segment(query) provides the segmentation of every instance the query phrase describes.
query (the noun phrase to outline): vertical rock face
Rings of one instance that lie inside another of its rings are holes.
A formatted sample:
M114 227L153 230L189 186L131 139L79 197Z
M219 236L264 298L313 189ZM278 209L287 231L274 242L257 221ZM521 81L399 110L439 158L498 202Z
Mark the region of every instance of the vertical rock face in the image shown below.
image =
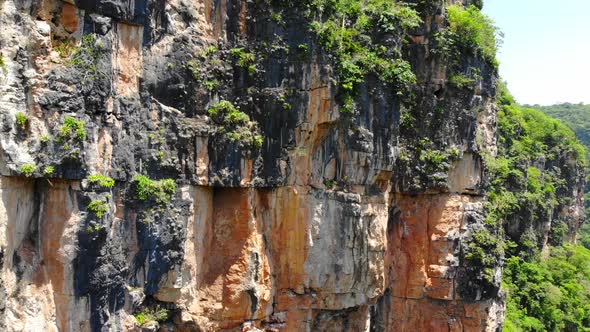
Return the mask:
M332 60L307 30L308 23L301 7L246 1L125 0L69 1L0 0L0 49L4 65L0 67L0 163L2 200L0 204L0 260L1 264L0 331L128 331L154 325L157 319L164 331L495 331L501 328L503 313L499 266L493 267L492 278L484 280L482 267L471 264L463 250L484 225L485 173L481 158L483 149L495 153L495 69L471 55L461 59L462 66L477 68L480 76L474 89L461 89L446 83L446 62L432 52L434 35L445 23L444 3L435 1L423 13L424 25L412 32L408 43L391 42L411 64L418 81L409 104L389 86L370 76L360 85L354 113L341 113ZM235 129L216 122L208 109L222 100L229 100L250 119ZM169 191L162 182L143 187L136 174L144 174L155 180L173 179L177 186ZM97 184L87 178L94 173L115 178L114 186ZM17 112L27 115L26 125L16 122ZM23 165L35 165L32 174L26 174ZM157 311L166 311L166 317L155 318Z

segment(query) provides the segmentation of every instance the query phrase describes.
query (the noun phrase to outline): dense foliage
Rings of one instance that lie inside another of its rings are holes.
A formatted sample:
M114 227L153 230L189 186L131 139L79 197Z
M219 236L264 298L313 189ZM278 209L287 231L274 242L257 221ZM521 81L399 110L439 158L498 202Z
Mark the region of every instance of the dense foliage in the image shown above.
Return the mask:
M105 188L111 188L115 185L115 180L107 176L106 176L99 174L93 174L88 177L89 182L93 184L97 184Z
M563 104L544 106L534 105L533 107L551 116L560 120L574 130L581 142L587 146L590 146L590 105L565 103Z
M590 151L590 105L565 103L561 104L548 106L543 106L535 105L534 107L542 111L547 114L560 120L575 131L576 135L586 147L587 155L587 159ZM590 225L586 224L582 226L579 234L581 243L585 246L590 249ZM590 180L588 177L587 180L585 199L586 215L590 215Z
M571 246L567 245L552 248L549 258L527 262L518 257L512 257L508 260L504 274L504 288L508 292L507 315L504 330L508 332L515 331L590 331L590 250L580 246Z
M349 112L354 109L354 98L357 85L365 80L366 75L373 74L383 81L393 85L400 94L406 91L416 82L416 78L409 63L401 58L401 54L398 45L391 45L391 41L381 40L380 35L385 33L394 35L401 40L407 31L418 28L422 21L416 10L405 5L401 2L384 0L313 0L308 5L310 17L313 21L311 25L311 30L316 33L318 40L328 52L334 56L341 92L342 111Z
M522 107L516 104L505 88L500 86L500 108L498 115L498 145L499 149L497 158L486 157L486 164L491 174L491 189L489 193L488 211L490 224L510 226L511 221L520 223L519 230L508 234L522 255L526 253L533 255L539 246L538 238L531 236L538 227L538 223L551 219L551 213L556 206L564 203L567 198L568 184L565 179L567 169L563 170L557 166L566 164L565 160L574 159L577 163L572 171L585 169L585 149L577 140L573 132L558 121L536 110ZM555 234L555 243L560 244L559 234ZM553 224L557 227L560 220L555 220Z
M165 179L157 181L151 179L144 175L137 174L134 178L136 184L136 188L137 198L141 201L145 201L149 199L153 199L159 204L167 204L172 196L176 190L176 183L171 179Z
M502 34L491 19L482 13L479 8L473 5L467 7L458 4L447 7L447 13L448 27L435 35L436 45L434 52L446 57L449 63L449 69L454 73L451 77L451 84L458 84L462 85L478 78L479 74L477 71L470 70L464 73L458 73L462 66L458 59L461 59L461 54L466 54L483 59L488 62L497 67L496 53L498 48L502 41Z
M309 28L316 40L331 57L336 75L335 83L339 88L340 111L347 113L354 111L358 87L369 75L373 75L383 82L391 85L400 96L406 96L417 80L409 62L402 58L401 48L403 44L408 42L406 38L408 33L419 28L423 22L418 10L432 5L432 0L420 0L413 4L403 1L381 0L272 0L271 2L281 8L296 7L302 8L309 23ZM281 21L280 13L273 13L273 21ZM307 45L299 45L304 48L299 50L305 52Z
M480 12L479 8L473 5L466 8L460 5L452 5L447 8L449 27L444 32L447 42L454 46L466 51L480 55L486 60L494 61L495 59L499 38L497 38L497 30L491 19Z
M259 130L256 122L250 120L250 118L246 113L242 112L229 101L222 100L208 108L208 113L213 122L219 125L218 132L225 135L231 142L239 142L247 146L262 147L264 138L259 134Z
M567 221L554 212L570 203L571 190L569 181L576 181L576 174L582 174L585 168L585 149L577 140L573 131L558 121L537 110L517 105L504 86L500 84L498 122L498 157L486 156L486 163L491 175L491 186L487 203L488 217L487 221L491 228L506 235L505 251L507 258L503 279L503 286L508 295L507 316L505 326L505 331L590 331L590 251L581 246L564 245L563 241L568 230ZM550 224L549 236L550 256L545 259L540 250L544 244L542 228L545 224ZM575 164L568 163L575 159Z

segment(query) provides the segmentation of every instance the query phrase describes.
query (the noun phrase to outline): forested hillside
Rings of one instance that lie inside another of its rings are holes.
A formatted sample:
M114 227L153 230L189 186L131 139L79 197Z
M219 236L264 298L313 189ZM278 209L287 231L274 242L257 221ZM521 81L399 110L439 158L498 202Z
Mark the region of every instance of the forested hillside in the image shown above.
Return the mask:
M565 124L575 131L576 135L586 147L586 152L590 151L590 105L580 103L580 104L563 103L561 104L546 106L534 105L533 107L540 110L549 115L560 120ZM579 240L586 248L590 248L590 224L586 223L580 228ZM590 211L590 185L587 179L585 199L586 215L589 215Z
M560 120L575 131L576 134L583 144L590 147L590 105L581 104L564 103L550 106L542 106L538 105L530 106Z
M568 243L576 234L566 235L576 227L563 211L565 207L571 204L570 199L581 195L571 191L574 186L573 181L581 181L586 165L584 148L578 141L572 131L564 125L535 109L518 106L505 88L500 86L498 121L498 157L489 164L494 176L490 198L490 206L496 211L491 222L503 221L503 229L506 233L506 264L503 276L503 287L507 294L507 312L504 331L590 331L590 249ZM548 237L544 237L541 229L549 227Z

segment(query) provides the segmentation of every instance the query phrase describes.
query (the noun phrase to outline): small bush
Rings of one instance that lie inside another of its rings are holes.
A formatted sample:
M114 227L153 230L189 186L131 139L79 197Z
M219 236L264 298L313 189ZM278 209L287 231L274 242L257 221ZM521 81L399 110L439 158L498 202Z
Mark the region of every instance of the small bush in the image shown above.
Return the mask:
M412 70L411 65L406 61L401 59L397 59L392 61L388 62L381 68L378 70L381 72L380 77L383 81L396 84L396 85L399 90L403 90L416 83L416 77Z
M94 184L98 184L102 187L107 188L111 188L115 185L115 180L107 176L106 176L99 174L94 174L90 176L89 175L88 179L90 183Z
M65 39L67 40L61 40L57 42L53 49L58 52L61 58L70 58L75 51L76 51L76 47L72 44L73 40L69 39Z
M221 127L227 138L232 141L238 141L248 146L261 147L264 139L258 132L257 123L250 120L249 116L236 108L231 102L223 100L215 104L209 108L208 112L212 120Z
M6 64L2 55L1 53L0 56L0 68L4 68L6 65Z
M272 13L271 16L271 20L276 23L278 24L282 24L284 23L282 17L281 13Z
M421 161L432 163L432 164L437 166L446 161L447 160L447 156L443 151L427 149L428 150L425 150L421 151L420 158Z
M59 127L58 132L58 141L62 142L63 141L71 139L76 139L82 141L86 138L85 122L81 120L76 120L74 117L66 116L63 124Z
M505 249L505 245L502 239L492 234L486 229L481 229L473 233L472 238L464 249L465 254L464 257L469 263L469 265L480 269L483 274L483 278L490 283L494 283L494 269L499 267L504 256Z
M24 130L26 127L27 126L28 120L27 116L23 113L21 112L17 112L16 115L16 123L18 126L19 127Z
M212 45L209 45L205 50L201 51L200 56L203 57L208 57L213 55L217 53L218 50L216 46Z
M219 81L217 80L211 80L207 79L204 81L204 85L205 87L208 91L212 91L216 89L219 84Z
M48 176L50 176L54 174L55 170L56 169L52 166L46 166L43 170L43 175Z
M102 218L107 211L108 211L109 206L108 206L107 202L103 201L104 200L97 199L97 200L90 201L92 202L88 205L88 210L94 213L98 218Z
M66 63L66 65L76 68L80 72L84 74L84 82L92 82L100 75L104 75L100 70L99 62L104 56L103 46L98 42L93 34L84 34L79 47L75 48L71 57Z
M199 66L197 62L193 60L191 60L187 62L186 66L189 71L190 71L194 79L200 79L201 73L200 67Z
M162 322L167 320L169 315L168 310L158 307L154 309L146 309L134 315L138 325L140 327L147 323L151 321Z
M176 183L171 179L166 179L158 181L155 181L143 175L136 175L134 178L137 188L137 198L142 201L145 201L149 199L154 199L157 203L162 204L168 203L171 197L176 191Z
M156 157L158 160L158 161L162 162L164 159L165 155L164 151L161 150L156 153Z
M308 56L309 52L309 46L306 44L299 44L297 50L298 48L298 52L304 57Z
M35 164L28 163L28 164L23 164L20 170L23 175L27 177L31 177L33 175L37 168Z
M475 84L475 80L469 77L463 75L457 74L453 74L455 75L451 75L449 79L449 83L456 87L460 89L467 88L473 88Z
M450 5L447 9L449 27L448 28L448 36L454 44L464 50L468 50L476 54L480 54L483 58L492 61L495 59L496 53L498 47L497 30L492 20L481 12L478 8L472 5L466 8L461 5Z
M95 223L87 226L86 231L89 234L97 233L98 232L103 228L100 224L96 223Z
M243 68L248 68L254 64L256 60L254 53L244 51L244 49L242 48L235 48L230 50L230 54L237 59L237 65Z
M263 146L264 140L264 138L260 135L256 135L254 139L254 146L259 148Z
M211 118L216 122L220 124L229 125L234 125L245 124L250 120L248 115L238 110L232 103L228 101L223 100L213 105L208 109L208 113Z

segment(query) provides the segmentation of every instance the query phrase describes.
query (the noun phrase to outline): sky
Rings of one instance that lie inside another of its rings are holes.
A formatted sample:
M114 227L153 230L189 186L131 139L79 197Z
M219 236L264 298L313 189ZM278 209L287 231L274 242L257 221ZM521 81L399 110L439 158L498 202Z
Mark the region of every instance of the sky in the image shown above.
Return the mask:
M484 12L493 19L504 35L504 41L498 54L500 62L500 74L503 80L507 81L509 89L519 103L547 105L565 102L590 104L590 0L484 0Z

